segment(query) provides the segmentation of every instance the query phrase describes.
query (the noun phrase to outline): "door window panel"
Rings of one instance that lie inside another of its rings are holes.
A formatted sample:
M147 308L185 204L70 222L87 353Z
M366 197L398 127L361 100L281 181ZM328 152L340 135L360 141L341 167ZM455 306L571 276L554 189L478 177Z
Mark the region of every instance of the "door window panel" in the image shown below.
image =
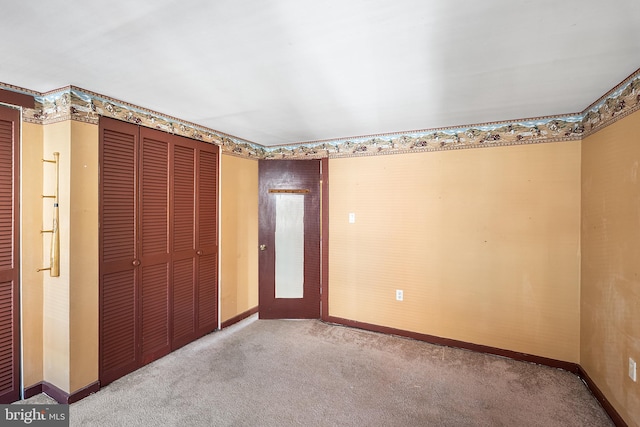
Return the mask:
M304 194L276 194L275 266L275 298L303 298L304 270Z

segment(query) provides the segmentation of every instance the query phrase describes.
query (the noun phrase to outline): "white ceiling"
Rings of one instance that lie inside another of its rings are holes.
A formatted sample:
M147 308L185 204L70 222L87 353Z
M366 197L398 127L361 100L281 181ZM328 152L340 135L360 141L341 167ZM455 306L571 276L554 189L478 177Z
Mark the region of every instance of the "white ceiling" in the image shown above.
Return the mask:
M83 0L5 1L0 16L0 82L42 92L73 85L268 146L318 140L582 112L586 107L640 67L640 0L229 0L111 0L105 3Z

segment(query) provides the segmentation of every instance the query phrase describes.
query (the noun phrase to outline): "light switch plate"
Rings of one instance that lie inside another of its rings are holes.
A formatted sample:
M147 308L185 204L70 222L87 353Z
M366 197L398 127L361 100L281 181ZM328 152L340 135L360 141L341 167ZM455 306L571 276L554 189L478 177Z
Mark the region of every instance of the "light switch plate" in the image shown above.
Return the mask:
M637 375L636 362L630 356L629 361L629 371L628 373L630 378L635 382L637 381Z
M355 223L355 213L349 213L349 223Z

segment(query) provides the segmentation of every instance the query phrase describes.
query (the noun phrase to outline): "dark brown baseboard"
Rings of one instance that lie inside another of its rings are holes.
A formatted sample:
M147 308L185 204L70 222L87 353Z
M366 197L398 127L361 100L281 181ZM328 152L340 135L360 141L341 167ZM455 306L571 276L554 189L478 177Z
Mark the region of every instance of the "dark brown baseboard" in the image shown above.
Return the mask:
M578 375L585 383L591 392L594 396L600 403L609 416L617 427L628 427L628 425L622 418L615 408L611 404L604 395L595 383L581 366L579 366L579 371Z
M376 332L404 337L439 345L464 349L482 353L492 354L520 361L528 362L565 370L578 376L584 381L588 388L594 396L600 403L605 411L617 427L628 427L626 423L615 409L608 401L604 395L579 364L538 356L482 345L403 330L346 319L330 316L325 316L322 320L326 322Z
M221 329L223 329L241 321L245 319L258 312L259 308L258 306L255 307L231 318L221 323Z
M44 393L58 402L62 404L70 404L78 401L99 390L100 386L99 382L95 382L70 394L65 392L54 385L44 381L39 384L40 392ZM33 386L28 389L37 389ZM26 396L26 388L25 390L25 398Z
M470 350L477 352L491 354L509 358L521 361L524 361L561 369L571 372L575 374L579 374L579 364L538 356L482 345L424 334L382 326L340 318L329 316L324 321L376 332L405 337L434 344Z
M25 399L27 399L34 396L43 393L42 382L38 383L30 386L23 389L23 395Z

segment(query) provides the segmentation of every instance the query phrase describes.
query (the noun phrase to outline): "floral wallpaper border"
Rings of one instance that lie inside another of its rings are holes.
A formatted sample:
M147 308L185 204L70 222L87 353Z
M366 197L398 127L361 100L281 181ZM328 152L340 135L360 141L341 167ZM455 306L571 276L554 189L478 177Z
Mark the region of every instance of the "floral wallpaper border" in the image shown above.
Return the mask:
M218 145L225 153L243 157L262 159L300 159L405 153L567 141L581 139L640 109L640 68L581 113L452 127L431 129L299 143L274 147L268 147L189 122L73 86L64 87L44 94L17 87L0 83L0 87L35 96L35 109L23 109L23 119L28 122L46 124L69 120L74 120L97 124L100 116L110 117Z
M308 143L277 147L267 147L265 158L294 158L341 157L419 152L486 147L563 141L581 139L583 131L581 115L571 115L531 119L514 122L501 122L451 128L441 128L391 134L385 134Z
M98 124L100 116L110 117L202 141L219 145L223 151L240 156L260 158L264 157L264 148L257 144L224 133L140 107L73 86L70 86L34 97L35 101L35 108L24 112L24 121L47 124L70 119L94 124Z

